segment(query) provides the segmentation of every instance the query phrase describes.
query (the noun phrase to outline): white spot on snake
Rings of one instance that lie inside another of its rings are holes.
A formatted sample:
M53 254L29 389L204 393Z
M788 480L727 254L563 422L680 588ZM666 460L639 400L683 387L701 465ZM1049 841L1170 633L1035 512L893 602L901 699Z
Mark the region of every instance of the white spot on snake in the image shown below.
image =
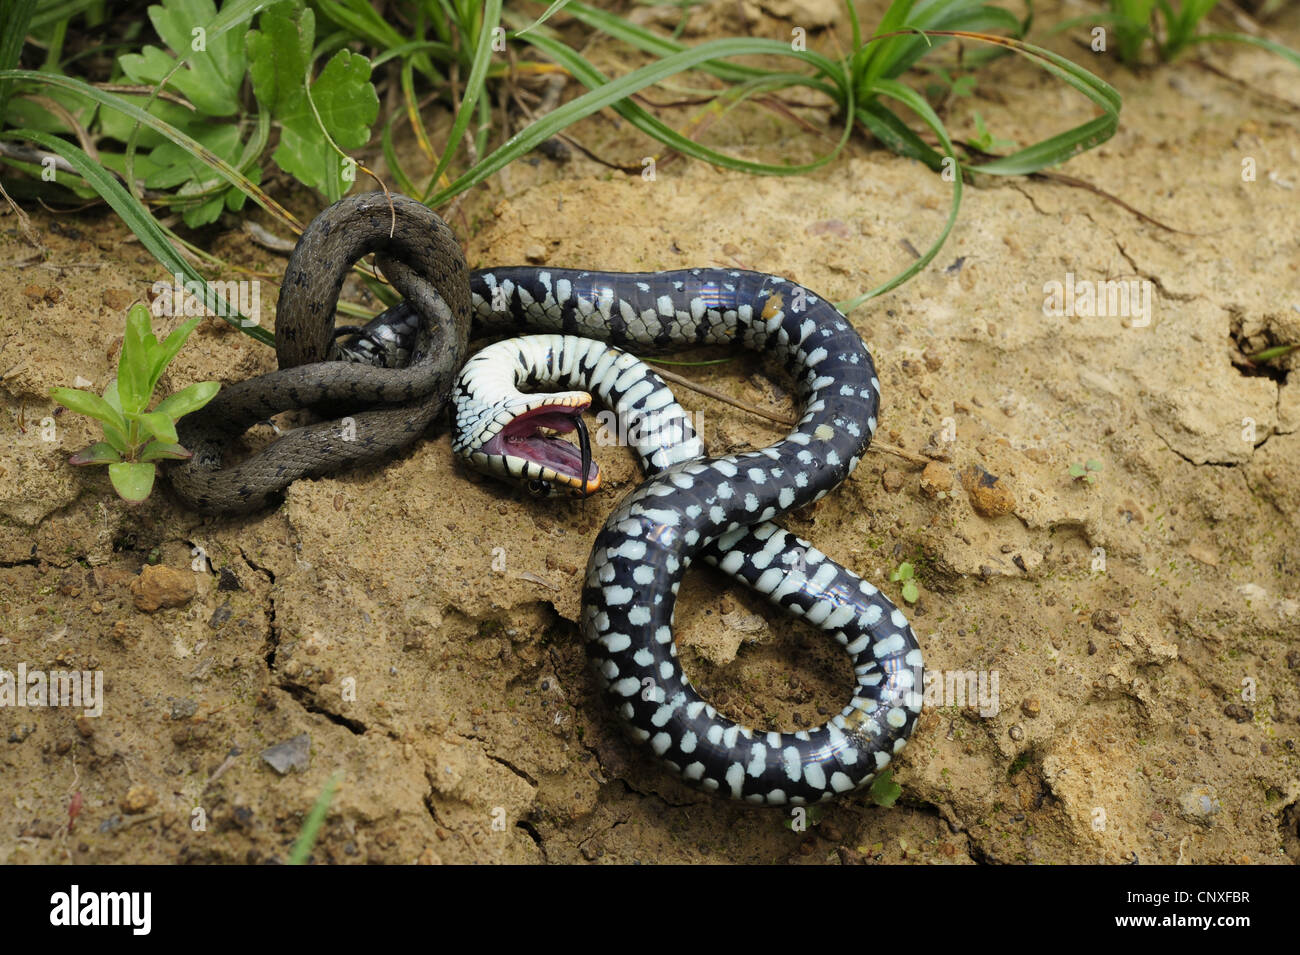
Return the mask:
M892 636L878 642L873 649L873 655L878 659L899 652L904 648L905 642L902 635L897 633Z
M793 746L789 746L784 749L782 753L783 764L787 775L792 782L798 782L802 773L802 765L798 748Z
M660 732L654 736L651 742L651 746L656 755L661 756L665 753L670 746L672 741L670 735L665 732Z
M628 603L634 595L633 591L630 587L615 586L608 586L603 589L606 604L610 606L618 606Z
M739 798L741 794L744 780L744 770L740 763L736 762L731 764L726 771L725 780L731 789L731 794L733 798Z

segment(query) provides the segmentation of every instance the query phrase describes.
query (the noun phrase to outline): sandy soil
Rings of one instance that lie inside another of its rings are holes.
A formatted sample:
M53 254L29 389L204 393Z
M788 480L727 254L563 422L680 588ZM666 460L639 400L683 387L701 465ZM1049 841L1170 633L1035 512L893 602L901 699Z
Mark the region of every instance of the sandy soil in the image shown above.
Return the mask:
M1088 63L1125 95L1119 135L1066 168L1182 232L1165 231L1086 191L1028 179L979 181L941 257L915 280L851 315L876 357L884 392L881 439L937 460L928 472L897 456L873 452L843 488L784 523L901 599L888 574L903 559L915 563L922 597L909 611L930 669L948 678L998 674L996 707L940 694L894 769L903 797L889 810L860 795L837 803L804 832L788 829L784 813L741 808L685 789L624 740L589 675L575 625L580 577L596 528L638 477L625 448L596 448L609 488L593 501L545 502L471 474L451 457L445 425L385 466L295 485L280 510L244 520L201 520L163 492L136 509L117 501L103 473L71 469L67 456L95 438L86 419L53 413L46 391L82 376L100 389L114 370L124 311L161 273L110 214L51 215L29 206L40 255L8 216L0 243L0 627L0 668L102 670L106 683L102 717L67 709L0 708L0 862L257 862L283 860L313 802L335 772L343 781L312 855L316 862L1282 862L1300 860L1296 739L1300 734L1300 596L1296 591L1300 481L1300 387L1288 373L1246 374L1234 356L1300 338L1300 114L1294 68L1260 51L1216 49L1211 60L1238 83L1189 62L1131 73L1063 38L1055 48ZM652 183L583 160L520 162L464 203L457 221L473 265L520 262L627 270L712 265L772 270L844 300L901 270L942 228L949 187L930 172L859 139L825 172L789 179L752 179L684 161L662 162ZM711 571L695 571L683 589L677 636L689 671L725 712L764 727L806 727L840 706L848 667L836 648ZM976 96L946 111L953 132L970 134L976 108L997 134L1025 145L1092 115L1083 101L1019 58L983 70ZM213 321L198 333L163 380L163 393L209 377L230 381L273 368L273 354ZM830 144L766 112L737 110L710 125L708 141L740 156L808 159ZM1073 281L1146 280L1152 289L1150 318L1044 314L1044 285ZM678 388L714 452L765 445L781 430L737 409ZM748 358L686 373L751 403L789 413L788 381ZM651 150L633 129L604 113L574 131L591 150L632 166ZM177 570L196 590L180 608L138 611L129 585L151 563ZM974 466L997 476L1010 512L983 517L959 478ZM219 229L203 238L217 254L279 274L284 262ZM262 754L304 733L311 744L283 775ZM692 25L712 36L739 31L733 3ZM613 44L597 39L587 53L610 72L628 68ZM1094 485L1071 479L1069 466L1093 458L1103 464ZM789 22L764 16L754 33L788 36ZM1277 33L1300 47L1300 10ZM1255 159L1256 181L1242 181L1242 159Z

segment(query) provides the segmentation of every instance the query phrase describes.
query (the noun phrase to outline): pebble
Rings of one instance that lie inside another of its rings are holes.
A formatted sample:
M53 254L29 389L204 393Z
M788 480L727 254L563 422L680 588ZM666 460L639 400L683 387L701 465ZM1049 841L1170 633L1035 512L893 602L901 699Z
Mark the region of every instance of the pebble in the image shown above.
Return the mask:
M125 814L140 814L157 803L158 799L157 793L150 787L144 784L132 785L118 805Z
M894 469L887 469L882 478L882 484L885 490L890 493L896 493L902 488L905 478L902 472Z
M952 475L948 468L936 461L931 461L924 469L920 478L920 487L923 493L931 497L936 497L939 493L949 490L952 485Z
M975 511L983 516L992 518L1011 512L1015 506L1015 498L1006 482L978 465L971 465L961 475L962 484L968 495Z
M1248 723L1253 721L1254 715L1252 711L1238 703L1231 703L1224 707L1224 714L1240 723Z
M1027 717L1034 718L1038 716L1041 710L1041 704L1039 700L1035 698L1023 700L1021 707L1022 711Z
M1119 614L1113 610L1102 609L1094 612L1091 616L1091 623L1094 629L1112 635L1117 635L1121 632L1122 622Z
M1214 816L1222 810L1214 789L1208 786L1200 786L1183 793L1178 799L1178 814L1186 820L1209 828L1215 824Z
M308 733L304 733L268 748L260 753L261 757L281 775L287 774L291 769L307 770L310 752L310 737Z
M1012 740L1019 741L1024 738L1024 729L1018 724L1013 724L1007 732Z
M146 613L152 613L160 609L183 606L195 596L196 586L193 573L180 571L161 565L146 565L139 576L132 580L130 587L136 609Z

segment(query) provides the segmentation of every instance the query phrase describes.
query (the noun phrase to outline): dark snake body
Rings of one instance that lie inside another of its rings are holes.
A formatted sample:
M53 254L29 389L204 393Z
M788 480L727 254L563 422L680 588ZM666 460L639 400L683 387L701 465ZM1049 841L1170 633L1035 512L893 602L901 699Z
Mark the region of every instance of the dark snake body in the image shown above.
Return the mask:
M180 442L194 457L170 469L172 487L189 506L206 513L247 513L264 507L295 480L335 472L353 464L375 460L416 440L445 406L454 377L465 357L470 317L467 271L458 241L443 220L421 203L403 196L372 193L346 198L324 210L306 229L288 263L277 307L276 348L281 370L226 386L205 408L178 421ZM352 263L373 250L384 273L407 300L389 316L414 326L410 357L405 367L383 368L327 359L339 353L332 345L333 315L340 289ZM221 467L225 447L250 426L279 412L312 407L336 419L288 431L265 450L234 467Z

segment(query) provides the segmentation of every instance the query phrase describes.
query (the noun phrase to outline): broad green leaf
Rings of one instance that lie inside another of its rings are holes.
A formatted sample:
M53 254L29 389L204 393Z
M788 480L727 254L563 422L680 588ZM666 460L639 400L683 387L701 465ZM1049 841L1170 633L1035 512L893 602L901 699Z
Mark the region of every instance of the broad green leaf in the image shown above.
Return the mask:
M279 166L301 181L324 192L331 200L339 198L350 184L342 177L346 162L329 140L345 151L359 149L367 143L380 106L370 79L371 66L367 58L343 49L336 53L311 85L310 100L305 85L310 65L310 54L314 32L314 19L308 9L296 14L288 4L280 4L261 15L258 31L251 32L246 40L256 98L281 125L281 141L273 156Z
M152 395L150 384L150 345L157 342L151 331L151 317L148 307L138 304L129 309L125 325L124 339L119 356L117 384L118 394L124 413L128 419L146 409Z
M186 460L192 457L192 452L175 443L166 444L155 441L151 441L144 449L140 456L140 461L145 462L160 460Z
M873 802L882 807L888 808L894 805L902 792L901 788L892 780L892 770L887 770L877 776L869 790Z
M149 496L155 480L156 467L153 463L133 462L121 462L109 465L109 474L112 485L122 498L130 502L141 502Z
M153 411L133 416L132 420L138 421L151 438L165 444L170 444L178 442L178 437L173 419L166 414Z
M260 29L249 32L245 40L254 95L263 108L277 118L290 111L303 96L303 84L308 72L315 31L314 14L310 8L296 8L290 3L279 3L263 12L259 21Z
M218 14L212 0L164 0L163 4L148 7L149 16L158 34L173 52L179 52L188 59L185 65L165 81L207 116L224 116L236 114L239 108L238 94L245 70L245 63L239 35L232 31L217 36L209 35L209 29ZM163 81L176 64L175 58L157 47L145 46L140 54L129 54L119 57L119 63L128 76L136 82L153 86Z
M192 384L165 399L155 408L155 413L167 416L170 420L175 421L186 415L203 407L218 393L220 386L218 382L209 381Z
M57 402L78 413L91 417L115 428L124 433L127 427L125 418L105 400L90 392L69 388L55 387L50 390L50 396Z
M173 331L153 352L152 356L153 364L150 375L150 393L152 394L162 373L178 353L191 333L202 322L202 317L196 317L187 321Z
M76 453L69 459L69 463L75 466L99 465L116 463L122 460L121 454L110 444L103 442L98 442Z

